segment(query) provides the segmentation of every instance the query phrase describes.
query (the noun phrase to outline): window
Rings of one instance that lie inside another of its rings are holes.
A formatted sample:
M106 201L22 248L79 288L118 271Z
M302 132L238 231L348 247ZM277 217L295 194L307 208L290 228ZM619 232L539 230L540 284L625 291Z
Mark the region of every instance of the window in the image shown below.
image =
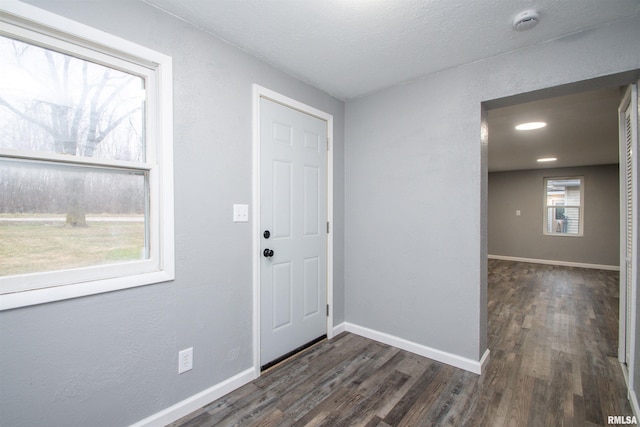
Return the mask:
M570 177L566 178L544 178L545 201L544 216L544 234L550 235L571 236L582 236L583 232L583 189L584 183L583 177Z
M173 226L171 58L27 5L9 2L0 15L0 309L4 309L165 281L173 279ZM72 35L63 28L74 28Z

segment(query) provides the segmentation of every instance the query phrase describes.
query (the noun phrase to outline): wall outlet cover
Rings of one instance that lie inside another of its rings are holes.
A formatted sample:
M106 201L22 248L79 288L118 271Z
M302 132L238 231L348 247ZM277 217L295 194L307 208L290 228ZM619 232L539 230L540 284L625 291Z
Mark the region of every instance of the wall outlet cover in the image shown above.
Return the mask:
M233 222L248 222L249 218L248 219L249 207L247 204L234 204L233 207Z
M179 353L179 360L178 373L181 374L190 370L193 368L193 347L182 350Z

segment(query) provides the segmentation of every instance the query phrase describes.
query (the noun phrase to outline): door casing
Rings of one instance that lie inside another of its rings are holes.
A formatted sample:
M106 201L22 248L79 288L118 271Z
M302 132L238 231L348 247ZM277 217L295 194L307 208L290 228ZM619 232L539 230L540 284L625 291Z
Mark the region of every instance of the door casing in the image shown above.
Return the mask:
M637 294L637 273L638 218L637 217L638 195L637 191L638 179L637 171L638 159L637 141L638 133L637 125L638 121L638 83L629 85L624 95L618 111L619 123L620 175L620 245L619 334L618 358L623 367L623 372L629 388L634 389L635 368L636 324L637 308L635 303ZM627 108L631 108L631 144L632 148L631 161L631 187L632 223L628 225L627 220L626 192L627 188L626 171L626 146L624 118ZM630 237L632 253L630 259L626 259L627 241ZM630 278L626 276L626 272L629 262L631 270ZM630 284L631 295L629 295L627 289ZM627 236L628 231L631 231L631 236ZM631 301L627 301L630 296ZM630 279L631 283L626 282Z
M327 113L254 83L253 88L253 130L252 173L253 177L252 190L252 249L253 299L253 356L254 378L260 377L260 262L261 258L260 249L260 212L260 121L261 117L260 104L260 99L265 98L302 112L319 118L327 122L327 220L330 226L327 235L327 302L329 309L326 321L327 338L333 338L333 237L334 233L333 210L333 116Z

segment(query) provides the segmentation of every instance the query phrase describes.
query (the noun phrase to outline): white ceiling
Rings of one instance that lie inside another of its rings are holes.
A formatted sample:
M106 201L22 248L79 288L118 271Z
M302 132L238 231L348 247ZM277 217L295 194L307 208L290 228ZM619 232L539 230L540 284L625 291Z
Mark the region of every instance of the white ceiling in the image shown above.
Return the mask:
M618 108L622 95L620 88L615 87L531 102L492 110L488 113L489 135L489 171L497 171L609 164L618 163L619 156L618 141ZM529 131L517 131L514 125L532 121L542 121L547 123L547 127ZM542 157L556 157L558 161L538 164L537 159Z
M295 77L342 99L357 97L434 72L546 41L583 30L607 24L640 13L640 0L144 0L193 24L219 37ZM538 8L541 17L539 25L527 32L515 32L511 25L515 14L532 7Z
M616 21L640 14L640 0L142 0L217 36L289 74L343 100L358 97L435 72L497 55L604 25L615 25ZM610 90L492 110L489 116L489 169L493 171L609 163L617 162L617 118L618 88ZM511 28L514 16L531 7L540 12L540 23L530 31L516 32ZM515 133L512 126L524 117L543 119L550 124L547 128L527 134ZM535 158L548 155L559 157L554 164L537 164Z

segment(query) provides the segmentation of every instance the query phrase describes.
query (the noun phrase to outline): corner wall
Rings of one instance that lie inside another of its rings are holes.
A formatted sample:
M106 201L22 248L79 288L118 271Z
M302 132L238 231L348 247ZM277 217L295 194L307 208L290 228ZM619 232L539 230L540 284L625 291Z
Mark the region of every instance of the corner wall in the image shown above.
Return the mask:
M469 359L480 360L487 347L486 264L487 245L486 222L483 205L486 201L486 165L481 144L482 106L486 102L640 69L640 57L636 40L640 39L640 20L637 16L605 26L430 75L416 81L346 102L346 235L345 246L347 322ZM616 84L624 83L615 76Z

